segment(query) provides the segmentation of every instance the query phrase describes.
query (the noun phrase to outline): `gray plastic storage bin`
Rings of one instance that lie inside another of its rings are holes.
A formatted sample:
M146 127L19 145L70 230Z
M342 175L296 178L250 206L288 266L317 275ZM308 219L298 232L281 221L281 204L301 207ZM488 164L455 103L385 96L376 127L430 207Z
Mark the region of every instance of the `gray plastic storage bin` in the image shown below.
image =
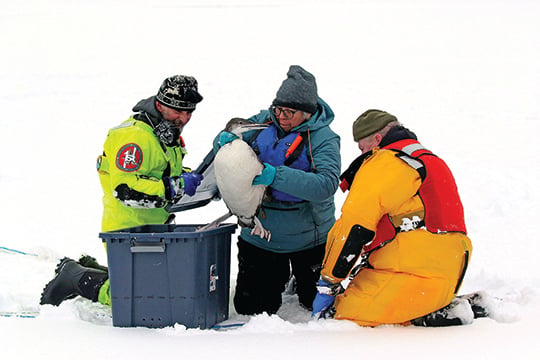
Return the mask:
M144 326L153 328L169 326L178 323L190 328L208 328L228 318L229 299L231 235L235 232L237 224L225 224L213 229L195 232L202 225L148 225L111 232L100 233L100 237L107 245L107 252L111 290L113 325L120 327Z

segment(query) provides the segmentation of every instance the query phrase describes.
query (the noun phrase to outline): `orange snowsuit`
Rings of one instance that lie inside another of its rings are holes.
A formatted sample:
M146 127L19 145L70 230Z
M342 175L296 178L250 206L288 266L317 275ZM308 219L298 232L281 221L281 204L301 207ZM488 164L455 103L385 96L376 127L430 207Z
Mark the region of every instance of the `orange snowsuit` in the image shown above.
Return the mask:
M338 283L346 279L361 256L367 257L367 262L352 279L343 294L337 296L335 301L336 311L335 318L351 320L363 326L376 326L382 324L402 324L448 305L459 289L472 249L471 240L467 237L463 216L463 210L452 174L444 162L422 147L416 140L406 139L389 145L382 149L374 149L372 155L366 158L356 173L348 196L342 208L342 214L329 233L321 275L329 283Z

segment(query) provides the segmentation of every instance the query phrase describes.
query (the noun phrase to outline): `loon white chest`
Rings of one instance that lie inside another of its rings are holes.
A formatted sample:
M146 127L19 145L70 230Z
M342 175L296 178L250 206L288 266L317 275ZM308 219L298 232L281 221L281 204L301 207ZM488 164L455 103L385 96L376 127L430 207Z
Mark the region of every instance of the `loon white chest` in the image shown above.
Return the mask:
M253 229L252 233L269 238L269 233L265 230L257 217L257 215L265 194L266 186L262 185L252 185L253 179L262 172L264 167L251 147L244 141L239 138L222 146L215 156L214 163L214 169L217 187L223 200L231 213L237 217L241 226L248 227ZM231 124L228 124L226 129L233 132L239 129L239 126L230 130Z
M255 153L247 143L241 140L237 139L221 147L214 160L214 169L216 176L216 182L220 193L223 200L231 212L238 217L241 226L254 227L253 219L256 215L261 203L267 186L261 185L252 185L253 178L261 173L263 166Z

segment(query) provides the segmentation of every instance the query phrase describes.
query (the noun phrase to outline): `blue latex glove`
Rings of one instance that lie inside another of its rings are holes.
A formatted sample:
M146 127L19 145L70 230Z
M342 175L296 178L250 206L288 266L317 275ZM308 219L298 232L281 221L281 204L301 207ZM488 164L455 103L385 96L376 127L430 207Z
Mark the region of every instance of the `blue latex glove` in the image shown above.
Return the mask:
M252 185L263 185L268 186L272 184L274 180L276 175L276 171L277 171L275 167L267 163L264 163L264 167L260 175L255 176L253 180Z
M238 136L228 131L221 131L215 139L213 143L213 147L214 153L217 153L222 146L233 141L238 138Z
M320 278L317 283L317 293L313 302L312 319L326 318L329 311L333 305L335 300L335 297L342 289L340 284L331 284L324 280L325 279Z
M197 187L201 184L201 182L203 179L203 175L193 172L186 172L181 174L181 177L183 181L183 187L184 193L188 195L189 196L193 196L196 192Z

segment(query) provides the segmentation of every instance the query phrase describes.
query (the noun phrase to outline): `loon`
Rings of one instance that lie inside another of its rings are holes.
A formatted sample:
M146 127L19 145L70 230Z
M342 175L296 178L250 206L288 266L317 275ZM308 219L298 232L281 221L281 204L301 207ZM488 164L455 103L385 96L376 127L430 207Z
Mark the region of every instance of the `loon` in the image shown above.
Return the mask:
M269 125L253 123L241 118L233 118L227 123L225 130L235 134L238 138L222 146L216 154L214 161L214 169L217 186L221 196L230 212L214 222L220 222L234 214L237 218L240 226L251 228L252 233L270 241L271 233L264 228L257 215L266 192L266 185L252 185L254 177L260 174L264 167L251 147L242 138L241 134L247 131L263 129Z

